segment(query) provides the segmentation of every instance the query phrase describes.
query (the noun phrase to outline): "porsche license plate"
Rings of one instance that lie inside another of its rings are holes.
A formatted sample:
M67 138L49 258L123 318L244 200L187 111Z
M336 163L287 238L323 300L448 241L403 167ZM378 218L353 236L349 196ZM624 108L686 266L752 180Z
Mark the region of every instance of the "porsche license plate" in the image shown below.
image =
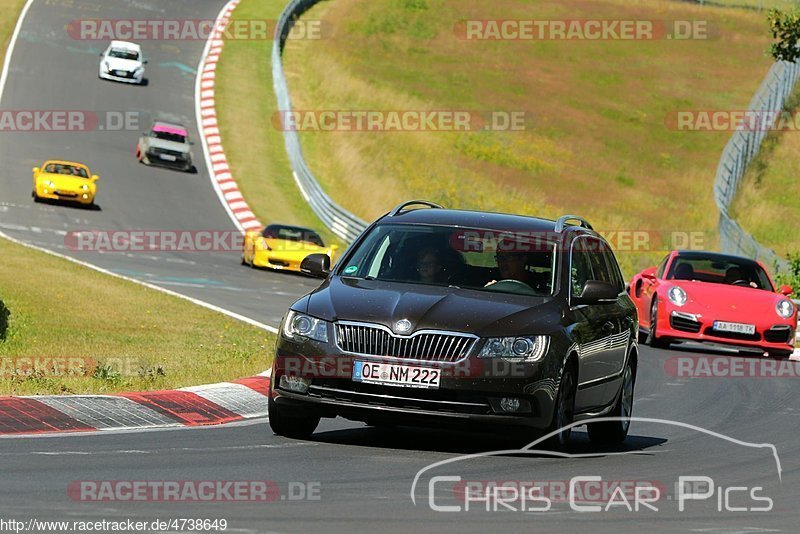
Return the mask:
M354 361L352 380L358 382L396 386L435 389L439 387L441 375L441 370L436 368L414 366L395 364Z
M756 330L755 325L729 322L715 321L713 325L714 330L722 332L736 333L750 335L754 335Z
M161 154L159 155L160 159L167 161L174 162L177 160L176 156L168 154Z

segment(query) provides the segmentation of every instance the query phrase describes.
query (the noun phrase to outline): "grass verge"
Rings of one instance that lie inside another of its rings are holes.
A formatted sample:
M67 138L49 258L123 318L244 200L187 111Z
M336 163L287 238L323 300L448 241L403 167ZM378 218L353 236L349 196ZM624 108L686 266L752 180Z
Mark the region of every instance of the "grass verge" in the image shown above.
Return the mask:
M709 39L638 41L469 41L458 38L453 26L463 19L526 19L532 16L529 2L502 0L488 5L478 0L340 0L318 4L304 17L323 20L333 31L327 40L290 40L284 57L295 109L336 110L441 110L524 111L532 124L525 131L417 132L302 132L301 137L308 163L333 198L367 220L406 198L427 198L453 206L555 217L566 212L583 214L605 233L650 230L666 240L644 250L617 250L627 274L654 262L683 235L701 233L704 248L717 247L717 215L712 193L713 176L729 132L681 132L667 127L667 118L682 110L736 110L745 107L772 63L765 53L769 40L764 14L747 10L705 7L679 2L653 0L537 1L536 19L706 20L712 31Z
M732 215L747 232L751 233L762 245L772 248L779 254L786 258L789 254L800 252L800 235L795 231L792 223L800 218L800 183L797 178L800 174L800 160L796 157L800 149L800 131L792 129L785 131L770 132L765 139L758 155L749 168L742 181L731 209ZM785 107L795 122L796 126L800 126L800 89L796 88Z
M4 259L0 273L0 394L106 393L171 388L250 376L268 367L275 337L259 329L190 303L22 246L0 238L0 256ZM0 62L3 57L24 0L0 0Z
M272 120L277 110L273 88L270 59L272 40L227 39L218 65L215 89L218 121L222 140L233 175L256 216L264 223L277 222L306 226L319 230L327 242L339 242L324 228L303 199L295 183L286 153L282 132L274 126ZM277 20L287 0L246 0L234 10L233 19L246 20Z
M0 394L81 393L99 393L161 389L216 382L250 376L267 368L274 344L274 335L191 303L16 244L0 237L0 257L4 257L4 267L0 272L0 298L9 313L8 328L0 342Z

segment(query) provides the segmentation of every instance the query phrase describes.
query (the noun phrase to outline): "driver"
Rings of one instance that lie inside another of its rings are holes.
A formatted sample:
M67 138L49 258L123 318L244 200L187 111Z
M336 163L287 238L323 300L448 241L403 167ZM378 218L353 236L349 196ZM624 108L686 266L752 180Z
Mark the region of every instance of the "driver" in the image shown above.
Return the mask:
M734 266L727 269L725 275L725 283L731 285L738 283L741 284L749 284L749 283L744 272L739 266Z
M489 286L500 280L515 280L526 284L533 288L537 288L537 282L532 272L527 269L528 264L530 260L530 253L525 251L526 245L513 240L503 240L498 245L496 251L495 258L499 272L499 280L493 280L485 285Z

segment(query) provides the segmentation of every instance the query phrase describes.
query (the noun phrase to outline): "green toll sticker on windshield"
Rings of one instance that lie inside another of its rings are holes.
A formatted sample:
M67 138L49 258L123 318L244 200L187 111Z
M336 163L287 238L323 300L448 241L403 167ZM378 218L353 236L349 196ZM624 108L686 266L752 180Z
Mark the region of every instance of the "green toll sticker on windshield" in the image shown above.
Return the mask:
M351 265L344 269L344 274L350 274L354 273L358 270L358 266L356 265Z

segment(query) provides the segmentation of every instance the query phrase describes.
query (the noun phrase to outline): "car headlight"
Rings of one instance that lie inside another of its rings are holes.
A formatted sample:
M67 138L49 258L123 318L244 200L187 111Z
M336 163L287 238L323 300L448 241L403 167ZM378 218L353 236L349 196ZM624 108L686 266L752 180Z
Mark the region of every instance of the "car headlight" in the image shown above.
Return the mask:
M479 354L479 358L500 358L518 360L522 360L528 362L534 362L540 360L546 352L549 340L549 336L539 335L537 336L488 338Z
M688 298L686 292L681 288L677 286L672 286L668 291L668 300L677 306L683 306L687 302Z
M53 189L55 188L55 185L53 181L49 180L47 180L46 182L45 180L45 185L50 188Z
M794 304L790 301L786 299L780 299L776 304L776 313L781 317L785 319L791 318L794 313Z
M82 183L81 188L83 191L87 191L89 190L89 186L87 184L83 184Z
M110 72L110 66L108 62L104 60L103 65L105 68L106 72Z
M328 333L327 322L301 313L289 310L284 322L283 333L287 338L295 340L310 339L317 341L324 342L328 342Z

